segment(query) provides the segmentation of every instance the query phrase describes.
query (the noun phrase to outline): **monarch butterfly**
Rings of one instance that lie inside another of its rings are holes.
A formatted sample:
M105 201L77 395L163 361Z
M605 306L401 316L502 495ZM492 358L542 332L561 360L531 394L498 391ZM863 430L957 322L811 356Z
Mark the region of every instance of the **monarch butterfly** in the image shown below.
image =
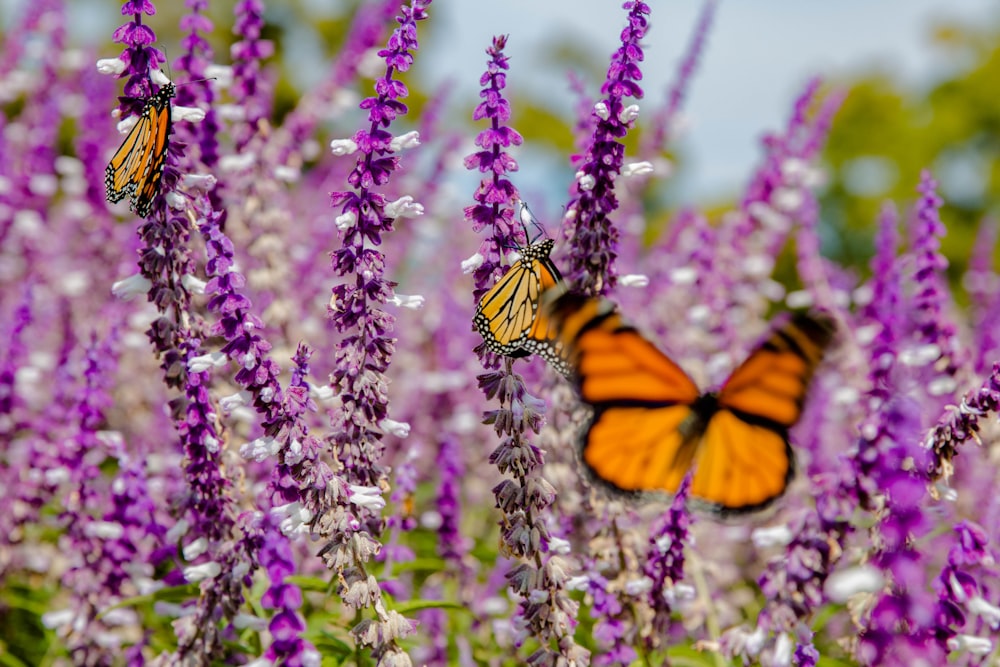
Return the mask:
M108 201L114 203L130 196L130 208L139 216L144 218L150 215L154 198L159 191L171 126L171 100L175 95L175 86L168 82L158 92L147 99L138 121L129 132L107 167L105 181Z
M833 323L824 317L797 314L775 331L738 366L718 391L703 393L682 369L623 320L610 301L568 293L544 305L560 335L583 401L593 407L593 415L582 439L582 461L596 477L616 489L627 492L675 492L688 471L693 467L690 493L700 507L721 515L760 510L783 494L794 473L794 460L788 440L788 429L798 421L809 382L833 336Z
M551 293L552 298L566 290L561 274L549 257L555 243L550 238L518 249L520 257L499 281L481 297L473 321L489 350L497 354L517 358L537 353L565 373L565 368L561 356L552 344L554 333L543 314L538 311L542 293ZM522 207L522 218L527 217L534 223L526 207Z

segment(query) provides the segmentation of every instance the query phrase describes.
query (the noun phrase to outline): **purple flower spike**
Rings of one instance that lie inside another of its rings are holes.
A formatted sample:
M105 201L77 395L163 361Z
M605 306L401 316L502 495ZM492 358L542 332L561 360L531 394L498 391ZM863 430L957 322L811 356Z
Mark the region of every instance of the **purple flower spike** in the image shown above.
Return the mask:
M190 128L198 128L193 139L199 145L201 162L210 168L217 164L219 156L219 147L217 135L220 129L216 112L213 104L215 96L209 81L205 80L207 67L212 63L212 48L206 37L212 33L214 26L207 14L209 4L208 0L185 0L185 5L191 11L181 18L180 26L186 33L180 42L186 51L176 60L175 68L188 74L188 83L178 88L175 104L185 106L201 106L207 110L204 121L194 126L184 124L176 129L190 132ZM222 209L221 201L213 201L215 208Z
M946 482L953 473L952 461L957 454L960 445L971 439L979 443L980 419L1000 409L1000 363L997 363L981 386L966 393L958 407L947 410L944 415L926 437L925 445L931 452L927 471L931 479L942 479Z
M341 406L332 412L332 431L328 440L343 468L341 473L351 488L352 499L356 496L357 520L341 528L343 536L331 535L330 548L353 537L369 542L376 553L380 546L374 536L381 531L380 505L359 500L370 491L388 485L388 472L381 463L384 447L382 432L395 428L389 417L386 374L394 349L394 340L389 334L394 318L380 307L392 299L394 284L384 278L385 257L375 248L393 227L395 213L385 196L372 188L385 186L400 162L393 136L386 130L397 116L407 113L407 106L401 100L409 94L406 85L393 75L408 70L418 47L416 23L426 19L429 1L415 0L401 8L397 26L379 54L386 62L385 73L375 81L376 96L361 101L360 108L368 111L369 127L354 134L352 147L361 154L346 181L354 189L331 193L332 205L339 208L338 227L342 232L342 247L333 253L333 267L343 280L333 288L329 319L344 336L338 346L331 383L341 398ZM344 563L333 562L343 583L340 591L346 603L354 608L373 607L379 618L360 622L352 631L357 643L371 646L374 657L389 664L410 663L395 641L414 632L414 624L394 611L386 611L377 581L366 573L356 549L345 544L336 551L349 556Z
M947 232L940 218L939 211L942 201L936 192L937 185L929 171L924 170L918 190L922 196L917 204L912 226L912 239L916 293L913 298L915 324L918 330L917 343L937 350L937 355L926 355L931 358L921 378L926 384L929 396L946 398L952 396L956 388L960 369L965 360L958 343L955 324L946 316L947 298L941 275L948 265L947 260L939 251L941 237Z
M240 39L231 46L231 55L234 61L233 72L234 84L231 90L236 102L246 109L246 114L241 127L237 133L236 148L238 154L256 134L259 128L259 121L266 117L269 111L266 100L268 96L268 92L263 84L265 80L261 73L261 61L271 56L275 50L271 41L260 38L263 28L264 3L260 0L240 0L234 8L236 22L233 31Z
M459 531L461 506L460 499L460 482L464 473L461 452L455 439L448 437L442 441L437 460L441 476L437 501L438 511L441 517L441 524L438 530L438 554L460 565L467 548Z
M602 91L605 96L593 109L598 118L589 150L576 182L576 197L567 205L566 226L572 230L571 246L565 278L567 282L585 293L604 294L614 286L616 278L614 263L617 253L618 230L608 217L619 207L613 186L624 165L624 144L620 142L633 124L636 114L635 107L625 108L624 97L641 99L644 93L638 83L643 78L639 66L644 56L640 43L647 30L649 6L640 0L623 3L623 8L628 10L628 25L621 33L622 46L613 56Z
M683 591L679 585L684 575L684 550L689 541L689 531L692 519L686 505L691 478L689 473L679 487L667 513L657 520L652 527L644 570L653 583L649 596L649 604L655 615L652 623L653 631L646 640L650 648L656 648L669 631L671 623L670 614L676 606L675 602Z
M307 627L298 610L302 605L302 594L300 589L285 579L296 572L296 566L287 537L279 530L273 515L268 515L261 527L260 565L267 573L270 585L261 598L261 607L275 611L268 625L273 641L263 656L273 663L298 667L305 667L319 664L320 656L315 647L300 636Z
M985 617L996 630L1000 611L985 599L986 589L980 581L980 577L992 579L995 574L993 567L997 561L997 554L990 548L989 539L984 529L973 521L962 521L954 527L954 542L949 550L947 563L934 583L934 588L938 596L934 635L944 651L968 649L993 646L989 638L976 636L976 625L967 626L967 616L974 612ZM971 634L959 634L968 629Z
M9 328L5 327L4 333L7 344L5 355L0 363L0 437L7 439L17 430L25 426L19 422L15 411L19 406L20 400L15 391L15 387L17 367L25 361L27 347L23 339L23 333L32 321L32 290L29 285L24 291L22 300L17 306L13 314L7 321Z
M119 108L123 116L140 114L145 100L153 94L149 74L150 70L159 68L166 61L164 53L149 45L156 43L157 39L152 29L142 23L142 15L155 15L155 8L150 0L125 0L121 10L123 16L132 15L133 20L117 28L113 37L115 42L123 44L127 47L118 58L128 67L122 75L128 77L124 90L125 96L121 101Z
M902 294L900 261L896 257L898 238L896 209L890 202L882 207L876 241L876 253L871 262L873 277L871 284L872 298L862 313L879 328L870 345L868 355L872 361L868 393L870 404L874 407L861 426L856 455L852 459L856 470L858 499L863 507L873 510L873 500L878 493L877 482L873 476L880 463L879 448L884 441L886 425L879 410L892 398L894 387L892 375L896 362L896 353L902 325Z
M513 372L513 359L505 356L503 368L478 376L479 386L488 399L498 398L499 407L486 413L485 423L492 424L502 443L490 454L490 460L505 477L493 490L497 507L502 511L500 554L521 561L506 574L507 583L519 599L518 615L513 624L535 638L540 646L526 660L528 665L586 664L590 652L575 643L573 633L579 604L568 596L566 588L569 564L563 557L550 552L552 536L543 518L555 499L555 488L541 476L542 452L527 440L528 431L538 432L544 421L545 402L529 394L521 376ZM503 149L521 142L520 134L503 124L510 118L509 104L501 93L506 83L507 58L503 53L506 37L495 37L489 49L487 71L481 78L483 102L475 109L475 119L488 119L492 125L477 136L477 145L482 149L466 158L466 167L486 174L473 196L477 203L465 209L465 216L476 231L491 230L474 259L476 299L493 284L494 272L500 268L500 252L511 244L523 245L526 241L511 225L518 192L505 176L518 167ZM487 359L484 344L475 348L488 368L497 368L496 360Z
M890 584L889 592L879 598L861 638L858 654L869 664L905 665L918 655L930 659L930 664L940 664L945 653L932 643L934 631L930 610L935 609L935 600L927 591L921 562L927 558L912 545L929 531L930 524L921 506L926 493L926 477L906 468L905 462L911 459L917 471L924 471L926 454L919 446L919 405L914 399L897 394L879 409L882 422L878 463L871 475L885 499L882 521L877 527L880 547L871 562L882 570Z
M472 267L475 286L472 298L477 301L503 273L503 254L511 248L525 246L527 241L521 228L513 224L514 210L513 203L519 199L519 192L506 175L518 169L517 161L504 149L520 145L523 139L515 129L505 124L510 119L510 107L502 92L506 85L506 72L510 66L503 50L506 44L506 36L497 36L486 52L490 57L487 70L480 80L483 88L479 94L483 101L475 108L473 120L489 119L490 127L478 133L475 144L482 149L465 158L465 167L489 175L482 180L474 196L477 204L465 208L465 217L477 232L491 226L493 233L484 238L476 255L468 261ZM485 345L475 348L482 359Z

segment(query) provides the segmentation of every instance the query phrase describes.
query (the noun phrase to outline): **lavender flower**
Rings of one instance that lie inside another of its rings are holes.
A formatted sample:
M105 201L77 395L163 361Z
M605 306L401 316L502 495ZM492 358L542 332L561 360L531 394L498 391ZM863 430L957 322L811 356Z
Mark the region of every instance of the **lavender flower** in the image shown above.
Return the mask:
M624 146L620 141L635 120L623 101L628 97L641 99L644 93L637 82L642 76L639 66L644 56L639 42L645 35L650 7L640 0L630 0L622 5L628 12L628 25L621 33L622 46L613 56L602 91L605 97L594 106L594 113L598 118L586 160L578 173L575 198L567 205L566 226L572 230L571 247L565 279L578 289L587 293L603 294L615 286L616 275L614 264L618 232L608 216L618 208L618 201L614 191L614 183L624 164Z
M23 428L23 424L18 424L16 410L20 401L15 391L16 369L23 361L28 349L22 336L32 320L31 303L31 289L29 285L24 291L23 298L7 321L10 327L5 338L8 342L0 371L0 435L9 439L14 431Z
M121 26L116 30L113 37L114 41L127 46L119 57L120 61L125 64L127 80L124 91L126 97L121 99L120 111L122 115L136 115L140 113L145 99L151 96L153 92L150 85L149 72L157 69L166 61L163 53L150 45L156 43L156 36L152 29L141 21L143 14L150 16L155 14L156 10L151 0L125 0L120 12L124 16L132 15L132 21Z
M494 37L493 45L486 50L490 57L487 71L480 80L483 88L480 94L482 100L473 114L473 120L489 119L492 127L477 134L476 143L482 150L465 157L465 168L493 174L490 178L481 182L475 196L477 204L465 208L465 219L473 222L473 230L478 232L487 226L492 226L492 234L483 239L477 253L471 261L475 285L473 297L477 301L492 285L493 278L500 278L502 270L502 254L507 248L524 246L527 242L522 231L513 224L514 208L505 205L519 200L518 190L504 175L518 170L517 161L504 150L522 143L522 136L513 128L504 124L510 119L510 107L502 92L506 85L506 72L509 68L508 58L503 54L507 36ZM485 346L477 347L477 352L482 357Z
M191 11L181 19L180 28L188 32L180 41L186 52L177 60L176 67L189 75L190 82L177 90L176 104L186 106L204 105L207 110L204 121L196 126L199 130L196 138L200 151L200 161L211 169L219 161L219 151L218 134L220 130L218 119L213 104L215 96L206 78L213 54L211 46L205 35L211 34L215 26L206 14L208 7L208 0L185 0L185 4ZM221 199L213 199L214 208L221 208ZM183 125L179 129L183 132L187 127Z
M232 45L231 52L234 61L233 74L234 84L232 92L236 101L245 112L241 128L236 134L236 148L238 153L242 151L259 130L259 122L264 119L269 110L265 105L267 90L262 85L264 80L261 74L261 61L271 56L274 50L271 41L260 38L264 23L263 19L264 7L262 0L240 0L233 9L237 20L232 31L241 39Z
M960 369L965 360L959 352L955 325L945 317L944 291L941 282L940 274L947 266L947 261L938 251L940 244L938 237L946 233L937 211L942 203L936 192L936 184L929 171L923 171L919 188L921 198L917 205L912 227L914 262L914 277L917 291L914 296L915 324L918 330L917 343L935 349L938 355L930 355L930 365L936 366L933 370L929 368L922 379L927 382L927 391L932 396L950 396L955 390Z
M914 541L924 536L929 530L929 522L920 506L926 487L926 479L908 469L904 462L912 458L916 471L924 470L925 453L911 444L919 441L919 407L913 399L898 396L881 407L882 429L879 462L872 475L878 487L885 495L885 508L878 529L880 544L872 562L883 571L891 583L889 593L881 597L875 604L859 645L859 654L868 664L894 664L903 665L916 656L930 657L933 662L940 662L944 655L931 644L933 599L927 592L920 565L923 555L912 546Z
M948 562L934 583L938 598L935 622L935 638L945 651L971 649L980 654L992 650L992 642L988 639L960 632L967 627L967 612L984 612L995 636L1000 619L993 606L984 599L985 590L977 575L982 576L986 567L995 565L996 558L984 529L973 521L961 521L954 528L955 540L948 552ZM975 633L974 625L968 629Z
M691 477L689 473L678 488L668 511L657 521L651 531L646 559L643 568L645 573L652 581L652 588L649 594L649 606L653 611L652 632L646 640L650 648L656 648L668 632L671 621L670 615L676 604L678 585L684 577L684 547L690 541L689 532L692 519L686 505Z
M948 409L928 434L925 440L925 446L931 450L932 454L928 461L927 471L931 479L943 478L946 482L953 472L952 462L958 451L958 446L971 439L979 443L980 418L1000 409L1000 363L996 363L990 374L981 386L966 393L959 407Z
M392 229L393 217L386 213L387 198L371 189L386 184L399 161L392 148L392 135L385 129L408 109L401 99L409 94L406 85L393 77L395 72L407 72L413 61L412 52L418 48L416 36L417 22L426 19L429 2L415 1L403 7L397 20L399 25L380 54L388 66L375 85L377 96L365 99L359 107L368 111L369 130L359 130L352 140L361 154L347 181L355 190L335 192L330 197L344 221L342 247L334 253L334 269L346 281L334 287L330 311L333 324L345 336L338 347L337 366L330 379L341 395L341 408L333 413L330 443L343 467L342 475L352 484L373 488L385 484L386 472L380 463L384 449L381 436L389 412L384 377L394 348L392 339L387 335L393 319L377 307L391 300L393 284L382 278L383 255L365 244L380 245L383 235ZM338 566L343 582L341 591L346 603L358 609L372 605L379 616L376 621L364 621L353 629L358 642L372 646L375 657L400 664L409 662L395 641L413 632L413 625L398 614L385 609L373 577L367 576L360 560L353 559L349 569ZM382 527L376 512L361 512L362 523L356 530L376 535Z
M459 531L459 523L461 508L459 493L460 489L459 484L464 472L461 462L461 453L454 439L446 437L441 443L437 461L441 474L440 484L438 492L438 511L441 517L441 524L438 530L438 550L442 557L460 563L466 549Z
M506 478L492 489L502 515L500 554L521 560L506 576L510 588L520 598L517 624L538 641L539 647L526 660L529 665L579 665L588 662L590 653L572 640L578 604L567 596L568 564L562 557L549 553L550 532L541 517L554 500L555 492L550 483L541 476L542 452L526 440L528 429L537 433L544 419L544 403L528 393L522 377L513 372L513 360L507 357L503 368L478 376L479 386L488 399L498 398L500 408L487 412L485 423L492 424L502 443L490 454L490 460ZM479 133L476 143L482 150L466 158L466 167L490 175L481 181L475 195L477 204L466 208L465 215L477 232L491 226L493 238L485 240L481 246L474 293L476 299L489 288L494 269L499 265L499 250L507 240L515 238L511 223L517 198L516 188L504 177L517 166L503 149L520 143L520 134L502 124L510 118L509 105L501 93L506 83L507 60L503 53L507 38L496 36L487 53L490 57L487 70L481 79L483 103L475 110L474 119L490 119L491 127ZM482 359L486 352L483 345L476 348Z
M288 665L292 667L313 667L320 664L321 656L310 643L302 639L301 635L306 628L305 621L298 611L303 602L301 590L286 579L296 571L293 553L286 538L277 527L272 514L262 521L261 529L260 564L267 572L270 585L261 599L261 607L275 611L269 622L268 628L273 640L263 656L274 663Z

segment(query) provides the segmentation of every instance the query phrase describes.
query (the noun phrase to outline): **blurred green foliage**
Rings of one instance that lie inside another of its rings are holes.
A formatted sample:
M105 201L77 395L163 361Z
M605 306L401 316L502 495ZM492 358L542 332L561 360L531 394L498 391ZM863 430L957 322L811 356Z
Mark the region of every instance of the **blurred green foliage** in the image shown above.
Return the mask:
M906 220L916 198L920 172L929 168L939 184L939 192L945 202L940 214L948 230L941 249L950 261L949 276L955 282L964 270L979 225L986 217L996 217L1000 209L1000 96L996 95L1000 76L1000 21L990 26L940 25L934 33L931 47L940 53L938 61L945 74L929 87L910 90L888 73L876 72L837 84L850 91L832 126L824 157L830 181L821 197L823 220L827 228L823 253L846 265L863 266L871 255L874 223L883 201L890 198L899 204L902 220Z

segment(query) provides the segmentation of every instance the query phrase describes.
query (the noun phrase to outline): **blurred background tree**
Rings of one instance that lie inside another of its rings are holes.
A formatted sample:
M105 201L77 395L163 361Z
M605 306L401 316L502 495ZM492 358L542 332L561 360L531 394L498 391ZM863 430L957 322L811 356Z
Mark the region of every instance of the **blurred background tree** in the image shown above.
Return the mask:
M872 254L872 229L880 204L887 198L901 203L914 201L920 171L929 167L940 184L944 205L941 215L949 231L942 241L943 251L950 261L949 274L954 281L963 271L979 225L985 220L996 226L1000 206L1000 24L981 26L942 24L935 29L930 47L939 51L945 73L934 86L908 90L887 72L874 72L856 79L837 82L850 90L844 104L835 119L824 155L830 180L821 200L823 220L827 226L824 253L846 264L862 266Z

